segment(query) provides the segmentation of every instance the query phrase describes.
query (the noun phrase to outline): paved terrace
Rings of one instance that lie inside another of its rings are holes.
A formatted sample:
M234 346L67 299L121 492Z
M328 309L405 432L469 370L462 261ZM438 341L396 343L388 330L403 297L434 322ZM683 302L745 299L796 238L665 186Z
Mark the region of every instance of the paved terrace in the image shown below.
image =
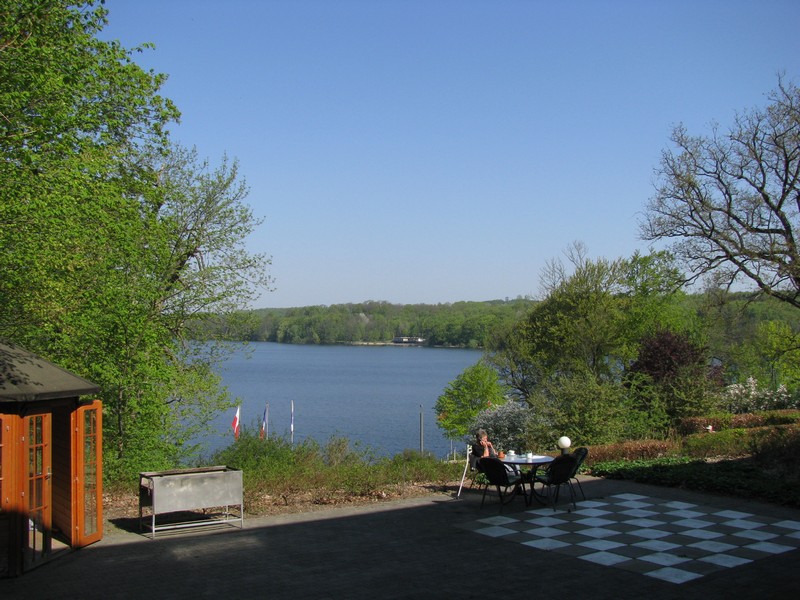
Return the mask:
M166 533L153 540L140 535L130 521L110 530L102 542L63 556L17 579L0 580L0 598L31 599L58 598L192 598L349 599L435 598L439 599L561 597L573 599L729 599L737 597L792 598L800 587L800 511L766 504L633 483L582 478L587 501L578 500L578 511L567 512L563 497L558 512L546 507L526 508L519 498L501 509L495 496L487 496L486 506L480 510L480 494L466 489L460 501L451 493L355 508L340 508L308 513L245 519L244 530L228 527L212 531L188 530Z

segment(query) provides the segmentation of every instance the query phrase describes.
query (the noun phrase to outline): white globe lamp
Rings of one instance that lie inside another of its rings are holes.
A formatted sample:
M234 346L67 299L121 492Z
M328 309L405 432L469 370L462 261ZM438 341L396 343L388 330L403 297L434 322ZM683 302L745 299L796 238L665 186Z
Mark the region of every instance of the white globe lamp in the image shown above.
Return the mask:
M570 438L566 436L562 436L557 440L557 444L561 451L561 454L567 454L571 445L571 441Z

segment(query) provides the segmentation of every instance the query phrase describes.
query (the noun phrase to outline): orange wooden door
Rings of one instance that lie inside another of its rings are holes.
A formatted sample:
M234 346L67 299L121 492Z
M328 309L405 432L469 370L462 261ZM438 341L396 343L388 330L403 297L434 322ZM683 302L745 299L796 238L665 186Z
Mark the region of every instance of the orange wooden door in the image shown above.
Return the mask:
M51 435L51 413L29 415L23 418L23 455L26 467L25 476L25 486L22 492L27 515L26 532L26 543L24 561L26 570L39 562L50 553L52 544L51 504L52 492Z
M72 547L82 547L100 540L103 534L102 495L102 404L98 399L90 404L79 407L73 414L74 449L72 470L74 486L73 493L73 517L74 529L71 541Z
M0 578L18 573L19 568L17 543L20 519L19 514L19 495L16 491L15 479L17 469L12 461L17 435L15 429L17 417L12 415L0 414Z
M16 502L12 503L13 495L12 489L15 471L12 464L13 436L14 432L12 428L15 417L10 415L0 414L0 515L7 514L16 506Z

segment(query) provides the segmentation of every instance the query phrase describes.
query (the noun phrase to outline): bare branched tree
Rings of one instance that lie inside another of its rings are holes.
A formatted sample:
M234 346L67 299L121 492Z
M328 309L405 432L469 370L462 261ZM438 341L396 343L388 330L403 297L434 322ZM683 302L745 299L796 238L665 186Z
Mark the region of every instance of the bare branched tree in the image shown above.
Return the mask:
M641 228L642 238L650 241L669 240L673 242L672 250L690 272L689 282L708 275L729 288L738 282L751 281L764 293L800 308L800 253L796 236L800 230L800 89L779 79L778 87L768 95L769 103L765 108L738 114L730 130L724 135L715 124L710 136L690 136L683 126L678 126L671 137L678 150L665 150L657 174L656 194L649 202Z

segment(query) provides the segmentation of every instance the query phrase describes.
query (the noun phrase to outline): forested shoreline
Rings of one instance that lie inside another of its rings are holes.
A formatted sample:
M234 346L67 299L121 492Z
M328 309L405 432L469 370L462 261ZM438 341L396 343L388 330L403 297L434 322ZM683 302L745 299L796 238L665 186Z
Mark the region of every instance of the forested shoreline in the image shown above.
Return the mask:
M380 301L324 306L313 306L283 309L259 309L252 312L256 322L245 338L250 341L267 341L283 343L309 344L376 343L390 342L397 336L423 337L425 345L476 348L484 346L488 336L499 328L511 325L529 311L535 301L525 299L478 302L457 302L450 304L394 304Z
M239 315L237 327L227 318L207 320L204 326L242 341L262 341L296 344L324 344L391 343L396 336L414 336L424 338L424 345L463 348L485 348L497 333L508 329L529 313L539 301L528 298L481 301L465 301L437 304L396 304L382 301L284 308L259 308ZM697 293L683 296L680 301L688 318L703 322L711 355L717 355L717 346L745 343L753 338L760 322L779 321L796 327L796 317L793 308L773 298L740 292L725 295Z

